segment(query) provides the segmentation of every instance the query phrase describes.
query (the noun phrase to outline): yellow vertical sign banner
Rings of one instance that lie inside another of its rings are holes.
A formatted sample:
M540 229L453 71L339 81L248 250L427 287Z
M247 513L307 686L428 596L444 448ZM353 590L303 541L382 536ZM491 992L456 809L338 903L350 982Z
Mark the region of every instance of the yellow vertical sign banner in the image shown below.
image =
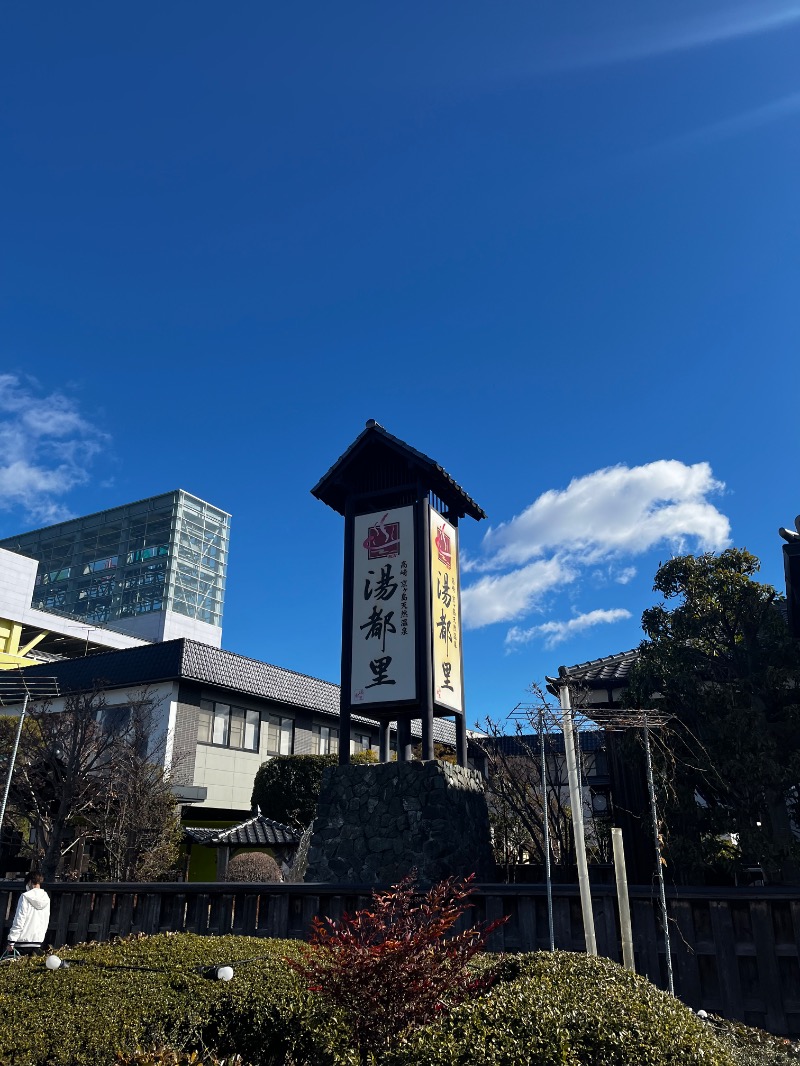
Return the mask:
M435 509L430 507L431 586L433 649L433 681L435 702L456 711L463 711L463 702L461 668L461 627L457 529L445 520Z

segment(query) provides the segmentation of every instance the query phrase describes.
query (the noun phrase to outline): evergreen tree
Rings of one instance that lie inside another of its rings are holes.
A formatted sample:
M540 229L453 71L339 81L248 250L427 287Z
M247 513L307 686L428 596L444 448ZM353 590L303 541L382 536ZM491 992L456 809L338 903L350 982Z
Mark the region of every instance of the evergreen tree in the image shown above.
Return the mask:
M797 807L797 787L800 777L800 645L789 635L781 598L772 587L753 579L760 567L759 560L744 549L730 549L720 553L677 557L658 567L654 587L667 601L644 612L642 625L647 636L632 674L628 700L631 706L653 706L673 716L655 752L667 858L677 869L674 876L694 880L710 865L761 863L773 876L792 875L800 850L790 824Z

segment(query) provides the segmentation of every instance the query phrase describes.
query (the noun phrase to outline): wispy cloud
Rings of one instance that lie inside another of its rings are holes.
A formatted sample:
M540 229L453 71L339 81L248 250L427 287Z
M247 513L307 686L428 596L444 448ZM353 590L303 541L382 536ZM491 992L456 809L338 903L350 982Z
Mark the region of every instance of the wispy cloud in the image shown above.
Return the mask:
M675 460L662 460L636 467L618 466L600 470L573 480L566 489L546 491L519 515L485 534L482 557L471 560L471 572L484 574L462 590L465 626L477 628L498 622L515 620L540 607L546 595L575 582L599 563L607 564L614 581L626 585L637 573L628 560L660 545L675 551L716 550L729 545L730 521L707 498L724 490L707 463L688 465Z
M630 618L631 614L627 609L617 608L613 609L598 609L578 615L565 621L551 621L526 629L512 627L506 635L505 642L507 649L512 650L539 637L544 637L544 647L549 649L554 647L573 636L597 625L612 623Z
M795 92L714 123L709 124L687 133L664 141L648 149L643 153L645 157L670 155L717 142L761 128L766 125L800 114L800 92Z
M618 583L624 585L628 584L637 574L637 570L635 566L630 566L624 568L615 575L614 580Z
M504 575L484 576L473 584L462 588L462 608L467 628L475 628L521 616L545 593L570 583L577 577L577 570L565 558L554 556L548 559L538 560Z
M42 524L62 520L71 514L62 499L70 490L87 481L91 462L103 446L106 437L85 419L74 400L59 391L45 393L32 381L24 381L14 374L0 374L0 508L6 510L21 509L26 520Z
M782 0L762 0L757 4L719 5L714 9L681 17L674 6L662 9L637 7L638 11L667 11L669 20L660 15L594 34L590 37L576 38L551 51L550 57L541 59L535 66L538 70L572 69L644 60L659 56L699 49L761 34L784 30L800 22L800 5Z

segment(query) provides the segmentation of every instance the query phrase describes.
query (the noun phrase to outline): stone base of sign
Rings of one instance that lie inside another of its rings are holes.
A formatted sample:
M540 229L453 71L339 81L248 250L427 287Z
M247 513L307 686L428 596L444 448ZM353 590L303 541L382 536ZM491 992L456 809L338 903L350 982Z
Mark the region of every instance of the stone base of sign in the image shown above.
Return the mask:
M495 874L483 777L476 771L440 761L417 761L339 766L326 770L309 848L304 881L386 885L395 883L416 868L419 882L432 883L451 876L465 876L474 873L478 881L493 881Z

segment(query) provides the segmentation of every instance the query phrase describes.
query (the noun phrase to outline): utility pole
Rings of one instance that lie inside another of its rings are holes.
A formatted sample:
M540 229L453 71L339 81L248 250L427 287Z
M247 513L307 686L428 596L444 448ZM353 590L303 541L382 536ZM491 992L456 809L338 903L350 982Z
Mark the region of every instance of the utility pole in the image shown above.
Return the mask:
M544 728L544 709L540 707L538 713L539 748L541 767L541 794L542 798L544 858L547 902L549 937L550 950L555 951L552 888L550 842L549 819L549 796L547 784L546 758L544 746L545 733Z
M597 955L595 931L587 862L583 817L583 799L576 761L574 731L569 685L565 682L559 684L559 696L562 713L562 727L564 736L573 827L582 913L587 955Z

